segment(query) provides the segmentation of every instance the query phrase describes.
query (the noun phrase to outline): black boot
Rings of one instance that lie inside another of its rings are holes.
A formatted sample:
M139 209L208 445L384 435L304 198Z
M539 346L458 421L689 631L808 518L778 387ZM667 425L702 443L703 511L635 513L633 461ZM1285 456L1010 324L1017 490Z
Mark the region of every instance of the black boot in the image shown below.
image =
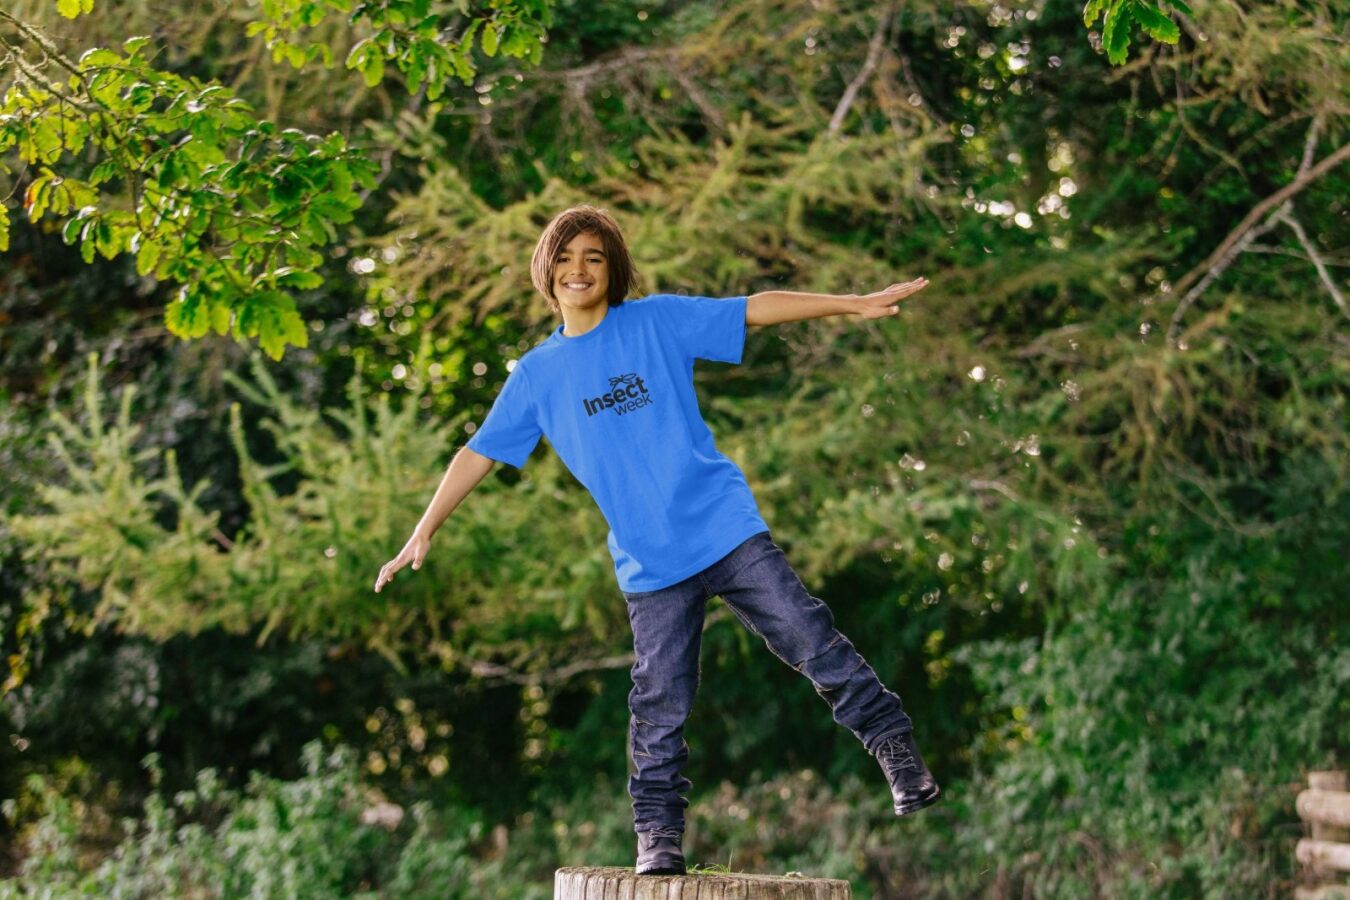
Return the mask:
M686 875L685 857L681 848L682 832L676 828L657 826L648 831L637 832L637 847L636 874L669 875Z
M885 772L891 789L895 814L901 816L924 808L936 802L940 793L938 785L926 766L914 742L912 731L886 738L878 744L873 753Z

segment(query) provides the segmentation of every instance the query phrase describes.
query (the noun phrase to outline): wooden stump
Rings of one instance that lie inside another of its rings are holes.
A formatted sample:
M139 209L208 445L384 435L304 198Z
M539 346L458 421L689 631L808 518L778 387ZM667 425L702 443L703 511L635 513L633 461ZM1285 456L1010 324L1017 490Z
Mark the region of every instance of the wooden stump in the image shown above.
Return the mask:
M729 874L637 875L633 868L605 867L569 867L556 870L554 900L700 900L851 900L851 885L845 880L813 878L794 875L776 876Z

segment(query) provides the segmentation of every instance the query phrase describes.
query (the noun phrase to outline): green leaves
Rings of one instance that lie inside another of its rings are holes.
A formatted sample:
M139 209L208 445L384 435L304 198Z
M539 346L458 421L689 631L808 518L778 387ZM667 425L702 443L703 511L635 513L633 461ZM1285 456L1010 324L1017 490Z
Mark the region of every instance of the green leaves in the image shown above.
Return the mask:
M121 58L117 53L103 48L91 48L83 53L78 60L78 67L83 70L90 70L98 67L117 64Z
M314 249L339 238L335 225L350 222L361 201L354 188L374 189L376 167L337 133L323 137L257 120L250 106L225 87L155 69L140 54L148 39L138 36L123 43L123 52L97 47L80 56L67 94L57 95L27 81L12 85L0 102L0 150L13 146L37 171L23 193L23 206L31 222L79 211L60 228L65 243L78 246L84 262L134 252L138 274L179 282L183 290L164 318L171 332L185 338L203 336L208 329L257 339L270 357L279 359L286 344L306 346L308 335L288 289L313 289L323 282L315 271L325 258ZM92 144L102 155L86 180L65 173L62 161ZM119 184L121 196L104 196L101 186Z
M226 87L156 69L144 55L151 38L141 35L124 40L119 50L95 46L81 54L62 84L26 78L10 86L0 102L0 153L11 148L38 171L24 191L23 205L31 222L80 210L60 231L86 262L132 252L138 274L179 282L183 290L165 314L172 333L193 338L212 330L257 338L270 357L279 358L286 343L305 346L307 331L288 290L317 289L323 281L315 271L325 258L315 249L338 239L337 226L351 222L361 200L354 188L375 189L375 165L336 133L323 138L258 120L251 106ZM262 35L275 61L285 60L298 69L317 60L332 66L329 42L305 43L298 37L339 12L367 35L354 45L344 61L371 88L381 85L391 64L404 74L409 91L423 87L434 102L451 76L473 83L473 37L479 32L484 52L541 59L543 38L551 21L551 0L495 0L478 15L445 17L432 13L429 0L389 0L380 4L353 4L352 0L261 0L262 19L247 26L247 35ZM73 157L93 145L96 159L86 179L75 178ZM57 0L60 14L69 18L91 11L93 0ZM0 224L0 250L8 247L8 214Z
M86 14L91 12L93 8L93 0L57 0L57 10L64 17L70 19L76 18L83 13Z
M45 166L41 166L38 176L29 184L24 197L24 205L31 221L39 221L48 210L57 215L64 215L73 207L93 203L97 198L97 192L87 184L74 179L66 180Z
M1130 16L1128 10L1132 4L1129 0L1115 5L1107 9L1102 38L1108 59L1114 64L1121 64L1125 58L1125 52L1130 38L1129 31Z
M1090 27L1104 13L1102 40L1108 59L1112 64L1119 65L1125 62L1132 26L1136 24L1152 37L1166 43L1175 44L1179 38L1179 30L1176 24L1158 7L1144 0L1088 0L1083 11L1084 26ZM1169 4L1184 13L1190 13L1190 9L1182 0Z
M484 29L481 40L481 44L483 51L487 56L491 57L495 55L498 47L498 33L495 27L489 26Z
M224 334L229 325L228 307L215 303L201 293L189 294L182 291L176 301L170 304L165 310L165 324L169 331L177 336L187 339L204 336L214 321L218 326L223 318L223 326L216 329L218 333ZM225 309L226 313L223 317L215 312L221 308Z
M229 302L225 292L204 288L193 292L181 291L178 298L165 309L165 325L170 332L184 339L202 338L210 329L221 335L229 333L238 338L257 338L260 346L271 359L278 360L283 356L285 346L307 347L309 333L292 297L280 289L258 290L245 294L235 303ZM292 270L281 274L297 286L317 286L322 280L315 274Z
M355 44L349 52L345 62L346 68L362 72L366 85L372 87L379 84L383 76L384 66L384 57L379 47L375 45L372 38L365 38Z
M285 59L297 68L322 55L325 67L332 65L328 43L303 43L303 32L322 23L333 12L348 13L348 23L366 35L354 44L343 61L346 69L360 73L367 88L380 85L390 68L403 73L406 91L413 93L424 85L429 99L435 100L442 96L449 78L457 77L466 85L472 84L476 71L472 56L475 33L479 33L482 52L490 58L499 54L528 59L536 65L542 60L543 40L552 21L552 0L494 0L484 12L473 16L467 3L460 3L460 16L431 15L428 0L390 0L377 4L332 0L320 4L309 0L268 0L261 5L264 18L247 26L246 35L261 35L276 62Z
M136 269L138 274L144 276L152 274L160 257L162 247L157 241L144 241L136 251Z
M273 290L248 296L238 309L234 322L234 332L236 336L259 337L262 349L274 360L280 359L287 342L302 348L308 344L306 327L291 296L281 291Z
M1179 38L1179 30L1176 24L1157 9L1144 3L1134 3L1131 8L1136 20L1145 31L1153 37L1166 43L1175 44Z

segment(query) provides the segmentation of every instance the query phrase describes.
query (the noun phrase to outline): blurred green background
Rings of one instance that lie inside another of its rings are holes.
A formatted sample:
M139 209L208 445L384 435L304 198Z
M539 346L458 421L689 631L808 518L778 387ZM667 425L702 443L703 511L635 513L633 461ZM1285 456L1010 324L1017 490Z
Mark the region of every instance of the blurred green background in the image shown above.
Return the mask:
M79 207L32 222L22 213L41 168L8 149L9 248L0 259L0 630L7 667L0 703L0 895L549 897L556 866L634 864L625 747L632 641L595 504L543 441L522 471L499 465L436 534L426 565L375 594L371 589L518 357L558 324L529 283L529 254L548 219L577 202L608 208L624 228L646 292L732 296L773 289L863 294L922 274L932 283L890 320L827 319L750 329L741 366L700 365L695 384L719 448L741 466L787 558L907 709L945 798L922 815L894 818L882 772L810 688L713 600L704 639L701 689L690 723L690 864L850 879L856 897L1285 897L1299 878L1293 799L1310 769L1346 767L1350 738L1347 242L1349 62L1344 3L1197 1L1172 44L1137 33L1127 61L1113 65L1080 8L1044 3L500 3L499 14L542 14L537 34L499 22L507 42L436 92L391 61L377 74L357 42L403 49L413 21L304 3L102 2L86 12L25 0L0 17L8 129L20 128L19 86L65 75L31 29L70 58L144 34L157 69L226 86L279 128L345 136L373 173L311 261L321 279L281 279L301 327L279 358L248 336L181 336L166 314L190 268L161 279L129 251L82 258L64 229ZM334 57L278 61L255 24L285 20ZM485 5L418 3L448 29L490 14ZM91 146L49 168L79 180L115 150ZM101 209L132 210L130 185L110 182Z

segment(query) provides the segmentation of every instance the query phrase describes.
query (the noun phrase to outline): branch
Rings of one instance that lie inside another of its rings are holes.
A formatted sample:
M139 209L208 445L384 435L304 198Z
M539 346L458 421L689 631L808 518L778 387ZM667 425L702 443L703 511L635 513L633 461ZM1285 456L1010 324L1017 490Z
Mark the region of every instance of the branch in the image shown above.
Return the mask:
M1221 518L1221 522L1214 520L1201 509L1191 504L1179 490L1171 495L1190 511L1216 531L1226 528L1248 537L1269 537L1288 525L1288 519L1278 522L1249 524L1237 521L1214 494L1214 479L1209 479L1210 483L1206 485L1206 480L1193 466L1190 471L1183 471L1177 466L1172 465L1164 456L1162 463L1165 470L1174 477L1197 488Z
M928 113L939 126L946 127L947 121L937 112L936 107L925 98L917 83L910 66L908 56L902 53L897 54L907 83L913 93L919 96Z
M1305 255L1287 247L1257 244L1249 247L1246 252L1255 253L1262 253L1284 255L1306 262L1312 261ZM1323 257L1327 265L1343 267L1350 266L1350 257Z
M1289 225L1300 241L1317 271L1322 282L1343 314L1350 318L1350 310L1347 310L1346 300L1337 287L1319 253L1301 225L1286 208L1282 207L1280 212L1275 215L1277 219Z
M471 674L480 678L526 685L553 684L564 683L573 677L584 672L631 667L636 658L634 653L577 661L558 668L532 672L520 672L503 665L477 660L455 651L451 658L457 662L462 662ZM704 620L704 629L730 616L728 607L720 605L707 613Z
M1055 355L1055 351L1050 345L1050 339L1055 337L1072 334L1083 330L1089 327L1089 323L1079 322L1069 324L1040 334L1028 344L1013 351L1013 355L1021 358L1025 358L1039 355Z
M983 479L969 479L968 486L974 490L994 490L1014 501L1019 501L1019 497L1013 491L1000 481Z
M1323 123L1323 118L1320 109L1313 117L1306 136L1304 151L1297 174L1302 174L1308 170L1312 163L1315 153L1319 132Z
M1219 157L1227 164L1232 167L1246 180L1247 176L1239 160L1221 148L1210 144L1190 123L1183 108L1186 104L1183 89L1180 64L1178 64L1175 79L1176 101L1175 110L1178 122L1182 128L1198 145ZM1209 98L1197 98L1196 103Z
M45 54L80 79L83 84L85 74L79 70L75 62L71 61L62 53L58 47L49 40L35 28L26 24L8 13L0 10L0 18L9 22L20 32L42 48Z
M1280 216L1288 213L1293 203L1287 199L1264 223L1253 228L1232 245L1215 264L1211 266L1200 281L1183 297L1173 315L1167 334L1167 343L1173 343L1175 332L1182 317L1196 298L1217 278L1227 269L1240 253L1250 248L1254 241L1276 224ZM1296 180L1305 176L1311 165L1322 122L1322 116L1319 110L1313 117L1306 135L1304 151L1296 175Z
M1185 290L1199 277L1202 270L1212 267L1249 228L1271 208L1277 206L1301 191L1309 184L1350 156L1350 145L1343 145L1315 166L1310 168L1318 131L1322 125L1320 113L1311 122L1305 144L1304 153L1296 178L1289 184L1254 207L1212 254L1209 258L1186 274L1172 289L1177 292Z
M884 42L886 32L895 10L895 3L889 3L881 14L869 44L868 52L862 68L847 86L829 122L828 130L831 134L838 132L859 90L876 68Z
M713 123L718 131L726 133L726 126L724 118L721 113L707 98L694 82L680 66L675 66L670 70L685 90L691 99L709 121Z
M470 674L478 677L526 685L549 683L562 683L583 672L588 671L629 667L635 662L635 654L631 654L578 661L557 669L526 673L521 673L502 665L473 659L456 653L455 660L463 661Z
M1224 254L1211 265L1200 280L1181 300L1174 311L1166 336L1167 344L1175 344L1175 334L1182 318L1191 305L1232 263L1251 243L1274 227L1278 216L1284 212L1286 207L1282 206L1266 221L1248 230L1239 236L1236 242L1230 244L1233 235L1220 246Z
M1187 291L1193 284L1196 288L1185 295L1173 315L1167 334L1167 342L1173 343L1176 330L1188 307L1205 287L1223 272L1237 255L1253 240L1274 225L1283 211L1279 207L1306 188L1310 184L1350 157L1350 143L1338 148L1315 165L1305 169L1301 166L1300 174L1290 183L1255 206L1208 257L1179 280L1173 288L1174 292ZM1250 234L1259 222L1272 208L1276 208L1269 221L1262 223L1257 234ZM1316 118L1309 134L1312 138L1321 118ZM1310 158L1305 150L1305 162ZM1203 281L1196 284L1203 277Z

